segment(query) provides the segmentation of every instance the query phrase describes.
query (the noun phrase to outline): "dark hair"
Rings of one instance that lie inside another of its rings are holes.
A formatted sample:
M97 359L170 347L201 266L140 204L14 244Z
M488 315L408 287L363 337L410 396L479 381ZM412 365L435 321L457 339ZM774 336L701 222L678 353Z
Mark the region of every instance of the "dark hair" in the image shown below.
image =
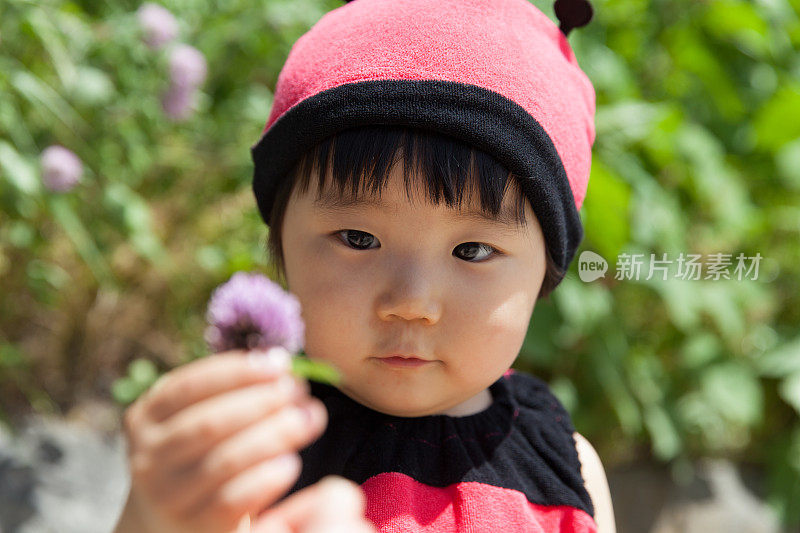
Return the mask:
M285 284L285 267L282 249L281 230L286 207L296 184L305 192L309 189L312 171L317 169L319 178L318 191L324 190L326 178L329 174L342 195L349 185L351 195L355 197L368 188L375 194L383 190L399 150L402 154L404 177L407 195L411 200L410 175L426 175L428 179L424 181L428 200L437 206L443 196L447 206L459 208L465 198L469 202L477 184L482 211L494 217L498 214L506 191L511 188L517 196L514 213L517 224L523 227L526 223L524 205L528 200L515 184L516 177L490 155L456 139L428 130L404 126L370 125L345 130L323 140L305 154L296 164L290 176L280 184L270 216L267 247L272 267ZM546 245L546 272L538 298L548 297L563 276Z

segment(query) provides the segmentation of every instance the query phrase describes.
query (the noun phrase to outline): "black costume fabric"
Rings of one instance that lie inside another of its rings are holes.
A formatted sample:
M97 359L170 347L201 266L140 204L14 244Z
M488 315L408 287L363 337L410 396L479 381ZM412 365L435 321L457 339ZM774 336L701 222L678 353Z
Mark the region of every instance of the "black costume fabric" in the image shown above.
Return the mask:
M327 475L339 475L360 484L366 495L366 515L382 533L495 531L510 532L596 532L593 504L585 488L573 434L574 430L569 414L544 381L528 374L510 370L489 387L494 401L484 411L462 417L435 415L411 418L388 415L371 409L353 400L333 386L311 381L311 393L326 405L329 415L328 427L320 438L302 451L303 471L289 494L315 483Z

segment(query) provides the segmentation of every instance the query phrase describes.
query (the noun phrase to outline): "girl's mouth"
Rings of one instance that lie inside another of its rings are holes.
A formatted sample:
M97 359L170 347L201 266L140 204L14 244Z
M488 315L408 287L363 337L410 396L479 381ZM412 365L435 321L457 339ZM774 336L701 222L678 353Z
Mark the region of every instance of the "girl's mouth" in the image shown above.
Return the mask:
M397 356L393 357L387 357L379 358L379 360L386 364L390 366L404 368L410 368L419 367L429 363L434 362L415 358L405 358Z

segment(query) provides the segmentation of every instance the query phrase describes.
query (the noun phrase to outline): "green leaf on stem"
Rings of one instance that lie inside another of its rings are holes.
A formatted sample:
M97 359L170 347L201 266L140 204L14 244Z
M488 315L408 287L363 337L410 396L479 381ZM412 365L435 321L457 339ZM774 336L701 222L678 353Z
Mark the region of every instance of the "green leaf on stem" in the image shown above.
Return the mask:
M341 381L341 375L339 371L330 364L318 361L313 361L305 356L296 356L292 358L292 372L307 379L331 385L338 385Z

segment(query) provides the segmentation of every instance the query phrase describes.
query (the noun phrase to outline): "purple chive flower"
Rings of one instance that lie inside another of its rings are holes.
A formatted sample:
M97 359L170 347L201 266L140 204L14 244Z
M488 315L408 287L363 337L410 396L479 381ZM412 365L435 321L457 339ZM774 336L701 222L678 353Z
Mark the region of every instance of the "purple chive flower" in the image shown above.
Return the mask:
M172 85L184 89L195 88L200 86L205 80L207 73L207 64L205 58L201 52L192 46L185 44L178 44L172 48L169 59L171 80Z
M83 165L78 156L71 151L64 147L59 145L51 145L42 152L40 159L42 171L42 181L45 187L52 192L66 192L73 188L80 180L83 170Z
M159 49L177 37L178 27L177 21L170 11L160 5L149 2L141 5L137 12L139 23L144 35L143 39L146 45L152 49Z
M292 353L298 352L304 345L304 323L301 317L299 300L263 275L237 272L228 281L215 289L210 299L206 315L209 325L206 329L204 338L214 352L218 352L236 349L250 350L275 346L281 346Z
M173 85L170 86L162 99L162 109L169 118L174 121L181 121L186 119L193 113L196 94L196 89L190 87L186 88Z

